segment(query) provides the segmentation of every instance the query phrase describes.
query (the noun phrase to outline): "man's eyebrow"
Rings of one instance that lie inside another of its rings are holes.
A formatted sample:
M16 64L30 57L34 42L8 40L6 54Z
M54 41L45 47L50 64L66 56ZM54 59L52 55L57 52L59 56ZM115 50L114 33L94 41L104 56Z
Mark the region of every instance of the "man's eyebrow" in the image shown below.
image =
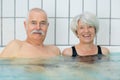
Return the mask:
M35 20L31 20L31 22L37 22Z
M47 23L49 21L42 20L44 21L40 21L40 23ZM38 22L36 20L32 20L29 22Z
M42 21L40 22L48 22L44 20Z

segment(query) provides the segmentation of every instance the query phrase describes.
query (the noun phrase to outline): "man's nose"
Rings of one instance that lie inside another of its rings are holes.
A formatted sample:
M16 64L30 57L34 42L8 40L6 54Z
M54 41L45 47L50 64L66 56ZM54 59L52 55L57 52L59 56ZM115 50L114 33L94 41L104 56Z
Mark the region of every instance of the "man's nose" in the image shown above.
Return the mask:
M41 28L39 23L38 25L37 23L36 29L39 30Z

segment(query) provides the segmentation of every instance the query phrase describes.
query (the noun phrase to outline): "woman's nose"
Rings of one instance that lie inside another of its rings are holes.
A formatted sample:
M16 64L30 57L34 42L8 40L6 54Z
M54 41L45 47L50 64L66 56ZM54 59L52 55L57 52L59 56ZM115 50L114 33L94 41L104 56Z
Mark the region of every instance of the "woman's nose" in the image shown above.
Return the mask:
M90 31L89 30L88 27L85 27L84 30L86 32Z

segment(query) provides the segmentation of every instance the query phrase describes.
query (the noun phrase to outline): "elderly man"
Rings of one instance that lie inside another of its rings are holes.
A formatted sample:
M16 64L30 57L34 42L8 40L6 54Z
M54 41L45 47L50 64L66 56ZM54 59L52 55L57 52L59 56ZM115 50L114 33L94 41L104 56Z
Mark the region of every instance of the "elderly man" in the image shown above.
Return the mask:
M46 36L47 30L49 25L48 20L47 14L46 14L44 10L38 8L34 8L32 9L28 12L28 14L27 18L24 23L24 24L26 31L27 35L27 39L25 41L15 40L11 41L6 47L1 54L0 57L7 58L39 58L44 59L54 57L60 54L60 52L59 48L55 47L57 46L49 45L44 45L43 43Z

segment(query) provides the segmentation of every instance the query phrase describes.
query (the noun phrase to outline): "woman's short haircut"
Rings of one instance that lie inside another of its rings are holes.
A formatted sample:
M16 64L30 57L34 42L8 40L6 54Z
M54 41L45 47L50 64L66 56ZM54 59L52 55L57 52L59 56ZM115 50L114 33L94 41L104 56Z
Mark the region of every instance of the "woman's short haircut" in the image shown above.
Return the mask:
M77 36L76 30L77 32L78 22L80 21L85 24L86 24L95 28L95 32L97 33L99 29L99 22L97 16L93 14L88 12L85 12L81 14L74 17L71 23L71 29L76 36Z

